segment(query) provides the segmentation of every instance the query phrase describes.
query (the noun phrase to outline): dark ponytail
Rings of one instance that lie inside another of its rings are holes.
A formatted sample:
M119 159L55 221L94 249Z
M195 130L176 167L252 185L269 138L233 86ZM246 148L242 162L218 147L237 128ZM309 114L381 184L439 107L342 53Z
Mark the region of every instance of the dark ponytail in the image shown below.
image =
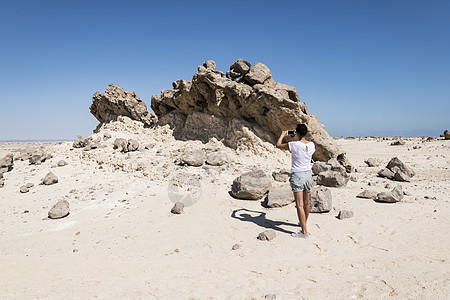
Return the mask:
M296 129L296 131L301 139L303 137L308 133L308 129L306 125L302 124L297 124Z

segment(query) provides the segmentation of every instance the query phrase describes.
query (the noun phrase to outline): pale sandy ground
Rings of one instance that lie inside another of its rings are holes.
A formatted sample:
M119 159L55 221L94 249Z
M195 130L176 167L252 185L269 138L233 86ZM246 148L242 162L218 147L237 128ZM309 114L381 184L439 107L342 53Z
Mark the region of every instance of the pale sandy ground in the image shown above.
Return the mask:
M282 208L266 209L257 201L236 200L228 194L232 180L246 170L261 166L267 173L289 166L289 157L280 153L257 159L242 153L230 154L232 164L226 167L195 168L177 166L173 162L184 142L164 138L153 149L127 154L113 152L111 142L121 133L114 133L106 148L86 152L79 149L70 150L71 143L44 144L55 157L39 166L31 166L25 161L16 161L13 171L5 174L6 182L0 193L0 299L263 299L266 294L277 294L279 299L341 299L354 298L377 299L447 299L450 292L450 170L450 141L443 140L424 142L420 139L408 139L405 146L389 146L390 142L373 139L353 140L338 139L338 143L347 151L349 159L358 170L352 175L358 180L341 189L332 188L334 210L329 213L311 215L308 221L311 235L308 240L291 238L290 232L298 230L294 204ZM383 166L395 155L418 172L409 183L400 183L411 194L398 203L385 204L355 197L364 187L384 191L387 183L398 184L375 176L380 167L366 168L363 159L370 157L382 158ZM181 170L201 175L201 197L194 205L186 207L184 215L171 215L170 210L173 205L167 194L168 180ZM70 201L71 212L68 217L57 220L47 219L47 212L55 202L62 199ZM269 243L255 239L267 227L277 230L277 237ZM59 183L51 186L38 185L49 170L59 176ZM9 152L15 153L25 144L0 144L0 157ZM355 217L340 221L335 217L340 209L352 210ZM29 193L21 194L18 188L29 181L35 184ZM63 167L53 167L62 158L69 164ZM99 157L111 157L109 162L99 165ZM144 163L144 172L135 166L136 161ZM241 243L242 249L231 250L234 243Z

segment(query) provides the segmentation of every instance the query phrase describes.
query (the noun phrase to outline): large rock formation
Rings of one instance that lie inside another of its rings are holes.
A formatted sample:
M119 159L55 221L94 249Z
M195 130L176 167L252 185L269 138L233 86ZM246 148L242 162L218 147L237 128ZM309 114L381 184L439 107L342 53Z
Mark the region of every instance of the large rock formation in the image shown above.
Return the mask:
M257 62L251 69L251 64L245 60L239 59L230 68L226 75L222 72L216 70L215 62L209 61L198 67L198 71L191 81L179 80L173 82L173 89L163 90L160 95L153 95L151 101L151 107L159 118L158 125L170 124L176 138L188 140L195 139L206 142L213 137L223 141L226 145L236 149L246 149L257 152L268 148L269 142L272 147L282 130L295 129L296 124L301 123L306 124L310 131L308 136L316 145L315 160L327 161L331 158L337 158L342 165L349 166L344 152L330 136L319 122L316 115L310 114L307 110L305 103L301 102L295 87L275 82L269 69L263 64Z
M141 121L147 125L151 125L157 121L157 117L152 113L147 111L146 104L137 96L135 92L125 91L119 85L109 84L104 94L97 92L92 96L93 102L90 108L91 113L102 123L105 123L116 120L118 116L126 116L134 120Z

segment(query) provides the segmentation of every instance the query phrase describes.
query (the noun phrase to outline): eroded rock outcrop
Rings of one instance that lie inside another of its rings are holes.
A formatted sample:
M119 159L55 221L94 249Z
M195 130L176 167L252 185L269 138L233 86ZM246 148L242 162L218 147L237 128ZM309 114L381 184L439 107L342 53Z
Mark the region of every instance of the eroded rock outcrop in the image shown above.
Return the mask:
M235 149L246 149L257 153L263 150L273 151L273 145L283 129L294 128L299 123L305 123L310 130L308 138L315 142L316 150L313 159L327 162L331 158L336 158L343 166L349 166L345 153L329 135L316 117L308 112L305 103L301 102L295 87L275 82L268 67L261 63L255 63L253 67L245 60L239 58L230 68L226 75L222 72L216 70L216 64L211 60L198 67L198 71L191 81L181 80L173 81L173 89L163 90L160 95L152 95L151 106L159 119L158 125L169 125L173 130L176 138L188 140L193 139L206 142L213 137L223 141L226 145Z
M157 121L157 117L152 113L147 111L146 104L137 96L135 92L126 91L118 85L109 84L105 92L106 93L95 92L92 98L93 102L90 107L91 112L101 123L105 123L116 120L118 116L126 116L134 120L141 121L147 125L152 125Z

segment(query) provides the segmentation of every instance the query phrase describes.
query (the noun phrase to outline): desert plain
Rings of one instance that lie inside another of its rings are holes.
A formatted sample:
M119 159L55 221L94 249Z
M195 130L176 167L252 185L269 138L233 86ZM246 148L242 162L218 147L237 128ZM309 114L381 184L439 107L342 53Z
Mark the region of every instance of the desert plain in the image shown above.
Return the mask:
M140 144L154 145L135 152L123 153L112 148L112 139L132 135L109 127L112 138L104 142L107 147L86 151L72 147L72 142L32 143L1 143L0 158L9 153L17 156L27 147L43 147L53 157L38 165L30 165L28 161L15 160L13 171L5 173L5 185L0 191L0 294L2 299L261 299L267 296L279 299L339 299L354 298L377 299L447 299L450 289L450 238L449 233L450 155L449 142L443 139L405 138L405 145L391 146L392 138L337 138L336 142L345 150L356 170L346 187L332 188L332 211L325 213L311 213L308 222L311 237L305 240L291 237L290 233L299 230L294 203L278 208L265 208L261 199L256 201L236 199L230 195L232 181L246 170L261 169L268 174L290 166L289 154L280 151L263 156L228 149L215 140L207 144L175 140L166 126L144 139L135 133ZM174 203L169 194L170 181L184 173L196 175L200 183L193 204L185 206L183 215L170 213ZM228 162L222 166L181 166L173 163L185 148L194 145L207 151L227 151ZM410 182L396 182L376 176L378 171L395 155L417 172ZM363 189L387 191L386 185L399 185L410 195L395 203L383 203L356 197ZM60 219L48 219L48 211L59 199L70 202L70 215ZM275 229L276 237L269 241L257 240L258 233L268 229ZM41 179L50 171L58 177L58 184L40 185ZM380 158L382 167L368 167L363 161L371 157ZM354 217L342 220L336 218L338 210L352 210ZM28 183L34 184L27 193L20 193L20 187ZM57 163L62 160L68 164L58 167Z

